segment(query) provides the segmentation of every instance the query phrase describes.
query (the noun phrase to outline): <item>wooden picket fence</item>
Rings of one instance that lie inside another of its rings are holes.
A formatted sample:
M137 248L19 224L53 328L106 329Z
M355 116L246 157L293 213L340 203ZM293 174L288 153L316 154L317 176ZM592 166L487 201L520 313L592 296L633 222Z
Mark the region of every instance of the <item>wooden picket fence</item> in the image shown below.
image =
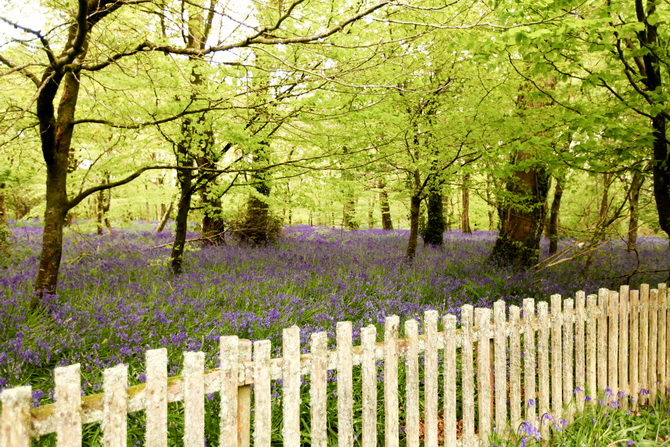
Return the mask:
M626 396L626 405L636 406L641 400L663 398L670 381L669 297L664 283L654 290L643 284L638 291L622 286L618 292L601 289L596 296L578 292L573 300L554 295L549 303L526 298L521 308L498 301L492 309L462 306L459 329L454 314L440 318L436 311L425 312L421 336L415 319L404 322L404 337L399 336L400 323L397 315L386 318L382 343L378 342L375 325L361 328L361 346L352 346L352 323L340 321L336 328L336 350L329 350L326 332L311 334L310 354L301 354L300 331L296 326L283 331L282 358L271 358L271 343L267 340L252 342L229 335L220 339L220 368L204 371L204 352L185 352L182 377L167 377L167 349L146 352L146 384L127 387L128 369L122 364L104 371L104 393L82 397L79 364L55 369L55 403L31 409L31 388L27 386L4 390L1 397L0 446L29 447L31 438L56 432L58 447L82 445L82 423L101 422L104 446L126 446L127 413L144 410L146 415L146 447L168 446L168 402L183 401L185 446L204 446L205 393L220 393L220 446L271 446L272 380L282 379L282 445L298 447L301 443L301 386L309 386L309 404L310 444L318 447L327 446L328 371L336 371L337 446L353 446L357 432L362 446L398 446L401 440L408 446L466 446L485 445L490 431L516 429L523 420L547 432L546 414L555 420L569 419L588 404L586 396ZM354 415L354 380L361 380L361 414ZM382 391L378 394L379 373L383 373ZM377 429L383 419L383 436Z

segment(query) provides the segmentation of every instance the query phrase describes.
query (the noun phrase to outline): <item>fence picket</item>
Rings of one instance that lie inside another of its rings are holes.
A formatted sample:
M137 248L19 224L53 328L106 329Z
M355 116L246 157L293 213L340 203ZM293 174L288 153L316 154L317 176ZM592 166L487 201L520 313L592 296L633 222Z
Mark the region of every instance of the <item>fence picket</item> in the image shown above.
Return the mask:
M220 393L221 399L220 427L219 444L223 447L237 447L237 437L238 423L237 418L238 404L237 400L238 396L238 380L239 374L238 370L239 358L239 341L237 337L223 337L219 338L219 355L221 375L221 389Z
M464 305L461 309L461 322L462 344L461 351L462 373L462 410L463 426L462 439L465 447L469 447L474 445L476 441L475 436L475 427L474 376L473 334L473 307L470 305Z
M253 342L254 382L254 386L253 390L254 398L254 429L253 434L255 447L271 447L271 375L270 371L271 357L271 342L267 340Z
M563 324L562 299L561 295L555 294L550 297L551 303L551 398L551 411L554 418L558 419L562 417L563 403L563 382L564 378L563 363L563 347L562 338Z
M656 402L658 390L658 362L659 320L658 316L659 298L658 289L654 289L650 291L650 308L649 347L649 396L652 402Z
M184 352L184 423L184 445L189 446L204 445L204 368L205 356L203 352Z
M103 383L104 396L103 403L103 418L101 426L103 434L103 445L107 447L125 447L127 435L127 394L126 390L128 379L128 367L122 364L105 370L103 374L104 378Z
M23 386L10 389L5 389L0 394L0 402L2 405L2 413L0 416L0 446L7 447L30 447L31 443L30 439L31 423L30 408L31 404L32 390L31 386Z
M597 343L598 357L599 361L597 365L597 390L602 391L607 387L608 373L608 308L609 290L601 288L598 293L598 299L599 315L597 323Z
M479 417L478 426L479 436L482 441L488 438L491 427L491 381L490 336L491 310L487 308L475 308L475 314L476 324L478 328L477 370L478 413Z
M629 393L634 408L636 408L639 395L639 346L640 340L639 317L639 290L630 290L629 294L630 300L629 304L630 326L630 376Z
M327 374L328 370L327 365L328 358L327 343L327 333L323 332L319 332L311 334L311 343L312 369L310 377L310 402L311 424L311 441L313 446L318 447L327 447Z
M283 345L282 349L283 363L282 369L283 373L283 397L282 401L283 419L283 424L282 433L284 444L289 447L300 447L300 416L301 396L300 389L301 385L300 364L300 329L296 326L293 327L283 330Z
M649 389L649 371L648 367L649 355L649 306L650 290L647 284L640 285L639 326L640 339L639 360L639 395L634 396L640 404L645 404L647 400L646 394Z
M536 349L535 338L535 332L533 326L535 310L535 301L531 298L527 298L523 300L523 314L524 334L523 351L524 373L524 396L525 418L529 423L534 424L536 420L536 370L535 353Z
M56 428L58 447L80 447L82 442L81 397L80 389L81 385L80 370L80 365L76 364L69 366L56 368L54 376L55 384L56 416L57 414Z
M597 317L597 295L588 295L587 300L587 322L586 326L587 330L586 351L586 396L596 400L597 394Z
M619 391L625 395L629 395L630 391L629 384L629 362L628 358L629 352L629 286L621 286L619 293L619 310L618 308L619 317Z
M494 326L495 330L494 335L495 339L494 342L495 346L494 353L495 357L494 366L495 377L494 375L495 417L495 428L499 434L503 434L507 427L507 392L506 388L508 383L507 376L507 338L505 332L506 327L505 306L504 301L500 300L494 303Z
M338 418L338 447L351 447L353 444L353 378L352 327L351 322L338 322L336 328L337 350L337 398Z
M540 428L543 438L546 438L550 427L547 424L550 411L550 383L549 360L549 334L550 330L548 312L548 303L544 301L537 303L538 321L538 345L537 350L538 372L538 389L539 401L538 405L540 424Z
M238 403L238 422L237 443L239 447L249 447L251 443L251 385L244 385L238 387L238 395L237 399ZM238 341L238 353L240 362L252 362L252 341L244 339ZM241 368L238 367L238 375Z
M586 338L585 328L586 316L585 310L586 304L586 297L584 291L580 291L576 293L575 320L575 379L574 398L576 401L576 407L578 411L583 411L584 407L584 398L587 387L586 382L586 348L585 350Z
M399 443L399 427L398 408L399 404L398 391L398 340L399 316L390 316L386 318L384 332L384 406L385 420L385 447L398 447Z
M376 344L376 328L373 324L361 329L362 369L362 447L373 447L377 445L377 381L378 381L375 350ZM417 397L417 406L418 404L418 395Z
M667 320L666 299L667 289L665 284L658 284L658 300L657 304L658 308L658 368L657 374L658 378L658 389L662 397L667 397L667 362Z
M163 348L147 351L145 355L146 371L146 384L145 388L146 402L146 420L145 441L146 447L166 447L168 443L167 417L168 413L167 396L168 370L167 372L168 358L167 349Z
M239 341L237 336L219 337L220 373L220 446L225 447L236 447L238 443L238 380L239 374L238 370L239 358Z
M574 388L574 341L574 300L570 298L563 300L564 311L563 314L563 330L564 337L562 367L563 381L562 385L563 389L563 405L568 405L571 401ZM567 421L571 421L572 412L574 408L571 404L568 408L568 413L563 416ZM562 410L559 414L563 414Z
M455 315L447 315L443 317L444 335L444 440L444 446L456 445L457 436L456 407L457 403L456 372L457 359L456 342L456 326L457 320Z
M520 308L517 306L510 306L509 311L510 347L509 357L510 355L510 370L509 374L510 378L509 391L510 413L510 429L515 431L522 421L521 374L521 356L520 333Z
M405 360L406 366L405 370L406 388L406 406L405 410L406 414L406 443L408 447L419 447L419 431L420 411L419 398L420 400L419 387L420 380L419 373L419 365L418 324L414 319L405 321L405 329L406 349Z
M619 388L618 385L618 372L619 366L618 357L619 329L618 314L620 309L619 298L619 293L615 291L610 291L608 298L608 378L607 380L611 395L611 400L616 400Z
M434 310L425 311L424 318L425 351L424 358L424 401L425 413L424 430L425 436L424 443L425 447L437 447L438 443L438 349L437 341L438 325L438 312Z

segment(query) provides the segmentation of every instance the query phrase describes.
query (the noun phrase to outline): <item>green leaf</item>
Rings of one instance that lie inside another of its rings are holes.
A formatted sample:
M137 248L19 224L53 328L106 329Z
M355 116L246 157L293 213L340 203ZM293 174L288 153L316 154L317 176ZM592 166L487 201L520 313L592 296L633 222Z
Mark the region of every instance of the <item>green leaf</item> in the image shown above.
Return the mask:
M649 25L654 26L656 26L660 21L660 17L658 13L656 12L647 17L646 21Z

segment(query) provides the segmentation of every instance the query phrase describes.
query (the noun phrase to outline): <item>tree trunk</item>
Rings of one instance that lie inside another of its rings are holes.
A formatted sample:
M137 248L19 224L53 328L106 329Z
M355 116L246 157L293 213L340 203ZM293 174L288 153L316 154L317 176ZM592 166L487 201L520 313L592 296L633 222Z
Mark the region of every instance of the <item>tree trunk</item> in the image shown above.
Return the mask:
M441 192L436 189L432 189L428 195L427 210L427 223L424 238L424 243L430 245L439 246L443 245L443 238L446 226L443 207L443 198Z
M421 198L416 195L412 195L410 202L410 232L406 255L409 260L413 260L415 258L418 239L419 227L419 221Z
M171 267L173 274L178 275L182 273L183 269L183 255L188 227L188 216L191 204L193 180L193 171L194 161L190 151L190 139L184 139L176 145L178 166L186 168L177 170L177 176L180 189L180 196L175 224L175 235L171 255ZM187 138L193 135L189 132L190 120L186 119L184 124L182 134Z
M493 181L492 175L489 173L487 176L486 189L485 191L488 208L487 212L488 216L489 228L489 233L492 234L495 230L495 221L494 217L495 209L493 205L493 202L491 190Z
M668 151L668 145L666 137L666 119L660 112L652 121L652 125L654 129L653 133L654 161L653 165L654 195L661 229L670 237L670 155Z
M46 294L52 295L56 293L62 254L63 234L66 216L71 207L67 196L67 181L74 116L78 97L79 85L78 77L69 72L62 78L63 90L59 105L57 120L54 116L53 101L60 85L57 74L51 79L42 90L38 99L37 113L40 124L43 154L47 167L46 194L46 203L41 256L35 286L36 293L31 300L31 307L39 305L40 297Z
M515 170L507 183L507 191L508 197L501 207L500 211L501 223L501 230L492 251L491 260L500 265L526 269L539 262L539 250L545 212L544 204L548 190L549 178L545 170L536 164L530 166L526 164L523 168ZM530 154L524 152L517 155L516 165L531 160Z
M352 192L345 198L345 202L343 208L343 227L348 230L357 230L359 227L359 223L356 217L356 206L357 202Z
M379 194L380 200L382 227L383 230L393 230L393 226L392 217L390 211L390 206L387 191L382 188Z
M629 222L627 236L627 251L631 252L636 250L636 244L638 235L639 217L639 201L640 193L644 180L644 176L642 172L634 171L629 193Z
M554 254L557 252L558 244L558 231L559 215L563 190L563 178L556 178L556 185L551 206L548 230L550 242L549 250L549 254Z
M169 219L173 209L174 205L174 199L172 199L167 207L163 204L161 204L161 208L163 211L160 221L155 230L155 233L159 234L163 231Z
M470 174L468 173L463 175L462 196L462 206L461 223L461 227L462 233L471 234L472 230L470 225L469 212L469 206L470 202L469 197L469 184Z
M113 232L109 218L109 212L111 205L111 189L99 191L96 195L96 213L97 235L103 235L103 224L106 226L111 235ZM110 177L107 173L106 176L102 182L102 184L108 185L110 182Z
M604 240L607 225L608 227L608 218L610 209L609 192L614 179L614 174L608 173L604 173L602 179L603 188L601 198L598 215L598 221L596 227L596 231L599 231L599 240Z
M5 199L5 191L6 187L5 183L0 183L0 227L7 227L7 211Z

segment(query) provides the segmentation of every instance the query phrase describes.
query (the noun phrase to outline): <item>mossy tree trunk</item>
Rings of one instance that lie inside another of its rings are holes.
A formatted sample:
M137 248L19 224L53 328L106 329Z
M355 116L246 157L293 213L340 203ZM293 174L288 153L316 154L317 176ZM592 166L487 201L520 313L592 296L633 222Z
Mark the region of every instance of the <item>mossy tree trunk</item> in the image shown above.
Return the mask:
M386 192L384 183L380 181L379 186L380 190L379 195L381 212L382 230L393 230L393 225L392 218L390 210L390 205L387 190Z
M469 215L470 201L469 192L470 174L466 172L463 176L463 182L461 190L462 194L462 202L461 225L461 229L463 233L467 234L471 234L472 232Z
M491 254L491 260L500 265L511 266L524 269L532 266L539 261L540 243L545 213L545 202L549 185L549 176L544 168L532 160L532 156L526 152L520 152L513 163L516 168L507 182L505 198L499 209L500 221L500 232Z
M554 254L557 252L559 231L559 218L561 202L563 194L563 187L564 177L556 177L556 184L552 201L549 220L548 233L550 242L549 249L549 254Z
M634 171L632 180L629 191L629 218L627 236L627 251L630 252L635 251L637 247L637 242L639 222L639 205L640 193L644 180L644 174L638 171Z
M426 228L424 236L424 243L429 245L440 246L444 243L443 238L446 226L443 203L443 197L440 189L436 187L430 190L427 199L427 217Z

